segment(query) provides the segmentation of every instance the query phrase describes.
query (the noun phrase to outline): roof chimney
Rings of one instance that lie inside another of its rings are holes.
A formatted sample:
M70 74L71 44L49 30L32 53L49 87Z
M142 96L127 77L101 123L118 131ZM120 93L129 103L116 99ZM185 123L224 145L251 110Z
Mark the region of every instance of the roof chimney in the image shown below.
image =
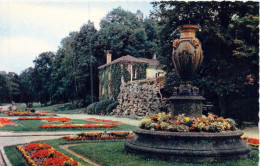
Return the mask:
M112 51L111 50L107 50L106 53L106 64L110 63L112 58L112 54L111 53Z
M152 59L156 59L156 54L153 54Z

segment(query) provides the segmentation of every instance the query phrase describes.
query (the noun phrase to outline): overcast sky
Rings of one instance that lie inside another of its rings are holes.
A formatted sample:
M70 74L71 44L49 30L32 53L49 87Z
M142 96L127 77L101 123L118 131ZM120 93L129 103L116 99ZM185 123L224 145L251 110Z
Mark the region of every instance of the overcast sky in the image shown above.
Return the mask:
M19 74L25 69L33 66L33 61L41 52L50 51L56 52L62 38L68 36L69 32L75 31L79 31L80 27L89 20L94 21L95 28L99 29L99 22L104 16L114 8L121 6L124 10L128 10L132 12L139 10L143 12L147 17L152 9L152 6L149 1L94 1L80 0L71 1L73 0L59 1L17 1L5 1L0 1L0 71L15 72Z

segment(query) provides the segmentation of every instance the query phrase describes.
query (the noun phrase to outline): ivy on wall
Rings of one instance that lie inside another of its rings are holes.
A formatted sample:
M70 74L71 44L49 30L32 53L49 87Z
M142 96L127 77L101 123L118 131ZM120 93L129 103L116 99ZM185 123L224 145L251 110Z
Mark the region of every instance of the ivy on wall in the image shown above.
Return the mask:
M99 100L108 99L110 98L110 95L115 100L116 100L119 93L120 92L121 78L123 76L125 82L127 82L131 80L131 75L128 69L128 67L129 63L115 63L99 70L99 75L100 91ZM138 80L147 78L146 77L146 70L148 66L148 64L144 63L136 63L134 64L133 65L133 71L137 71L137 74L135 79L133 76L133 80ZM109 88L111 91L111 93L109 95ZM102 91L103 88L103 94L101 93ZM110 79L109 77L110 74Z

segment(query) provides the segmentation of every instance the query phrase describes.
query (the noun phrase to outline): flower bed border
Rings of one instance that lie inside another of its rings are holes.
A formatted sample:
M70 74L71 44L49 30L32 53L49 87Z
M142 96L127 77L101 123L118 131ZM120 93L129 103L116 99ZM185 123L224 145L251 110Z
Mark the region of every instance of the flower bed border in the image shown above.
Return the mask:
M107 140L124 139L129 139L134 138L134 134L133 132L129 132L113 131L115 132L104 133L98 132L82 133L76 135L78 136L65 136L61 138L63 138L68 141L82 140Z
M16 126L17 124L7 118L0 118L0 123L0 127L11 126ZM8 123L1 123L2 120L1 119L8 120Z
M23 111L25 112L21 111L23 112L19 111L9 111L5 113L9 116L44 116L49 115L58 116L56 114L48 112L34 113L32 113L28 111Z
M253 138L249 138L248 136L244 135L242 135L241 138L243 141L252 146L257 147L259 146L259 139Z
M121 123L120 121L104 120L104 119L91 118L87 118L86 121L93 121L97 122L110 123L114 124Z
M17 119L20 120L45 120L49 122L67 122L71 121L71 118L63 117L45 117L47 118L35 117L30 118L26 117L21 117Z
M18 150L22 155L25 159L29 165L33 166L37 166L35 162L31 157L32 156L29 156L27 152L22 146L23 145L18 145L17 148ZM61 153L63 157L67 157L71 159L73 163L74 160L75 161L77 162L77 166L82 166L82 164L81 164L77 161L64 154L61 152L60 152L51 146L49 145L51 148L48 149L52 149L58 152L59 153ZM39 150L38 148L33 154L36 154ZM35 143L30 143L28 144L24 144L27 145L33 144ZM43 158L46 159L42 162L44 162L49 158ZM48 145L47 143L46 145Z
M116 125L110 124L65 124L57 125L47 124L43 124L45 125L40 125L39 128L111 128L116 127Z

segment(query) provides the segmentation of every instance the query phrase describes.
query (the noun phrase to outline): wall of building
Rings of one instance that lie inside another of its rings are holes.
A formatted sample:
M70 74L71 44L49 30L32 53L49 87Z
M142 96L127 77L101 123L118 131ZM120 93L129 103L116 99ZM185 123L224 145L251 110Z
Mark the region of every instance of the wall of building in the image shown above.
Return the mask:
M148 67L146 70L146 79L156 78L158 75L159 73L160 76L164 76L165 74L165 72L161 69L152 68Z

